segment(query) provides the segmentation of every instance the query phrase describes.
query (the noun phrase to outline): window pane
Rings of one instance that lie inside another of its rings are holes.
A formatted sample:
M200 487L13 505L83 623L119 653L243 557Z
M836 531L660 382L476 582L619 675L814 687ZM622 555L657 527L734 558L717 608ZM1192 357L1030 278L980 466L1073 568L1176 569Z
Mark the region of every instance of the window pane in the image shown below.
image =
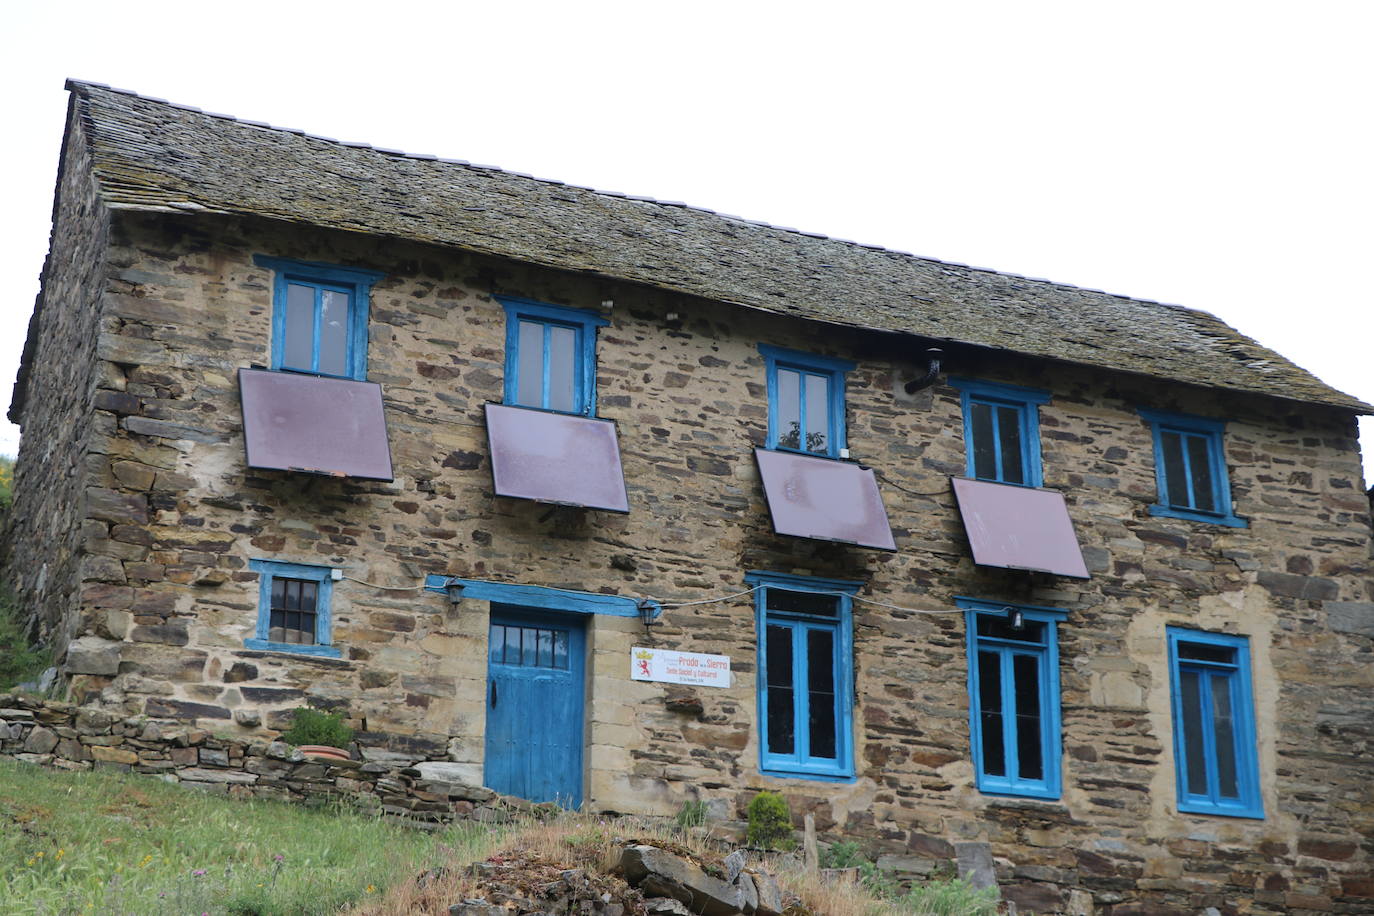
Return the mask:
M1235 651L1232 647L1202 643L1179 641L1177 650L1180 658L1200 660L1231 664L1235 664Z
M283 330L282 367L313 371L315 288L296 284L287 284L285 323Z
M777 373L778 402L777 407L777 434L779 447L800 449L801 424L800 403L800 375L796 371L778 368Z
M298 580L286 579L283 583L282 602L281 607L290 611L295 611L300 609L300 583Z
M284 594L287 580L275 576L271 581L271 589L270 608L275 609L284 607Z
M1202 692L1199 672L1185 669L1180 671L1183 736L1187 791L1190 795L1208 796L1206 772L1205 749L1203 731Z
M769 587L766 591L766 607L768 611L775 611L831 617L837 617L839 602L838 596L796 591Z
M504 662L505 642L505 626L493 623L490 627L489 642L489 658L493 661L499 663Z
M533 667L537 665L537 649L536 632L534 628L520 627L522 642L522 652L521 665L528 667Z
M554 633L553 652L553 667L564 670L569 670L569 643L568 632L557 629Z
M1224 798L1235 799L1239 797L1237 778L1235 737L1231 698L1231 680L1229 674L1213 673L1210 678L1214 735L1219 795Z
M299 583L300 589L300 606L302 610L312 612L316 611L318 585L316 582L308 581L302 581Z
M1209 445L1208 438L1201 436L1187 436L1188 463L1192 475L1193 487L1194 508L1203 511L1219 511L1216 504L1210 463L1208 459Z
M807 374L805 378L807 411L806 420L806 451L824 453L829 451L829 415L830 407L829 394L830 384L828 379L820 375Z
M521 628L513 626L505 626L505 655L503 660L505 664L516 665L521 664L522 647L521 642Z
M1023 618L1022 627L1018 630L1013 627L1008 616L985 614L977 614L976 619L976 635L1027 642L1044 644L1045 626L1043 622Z
M1025 483L1020 428L1020 410L1012 407L997 407L998 431L1001 448L1001 478L1004 482L1021 484Z
M997 480L997 472L992 407L984 403L973 402L970 406L972 428L970 432L971 440L966 447L972 448L974 463L974 477L978 479Z
M1023 779L1043 779L1043 760L1039 676L1039 659L1033 656L1018 654L1012 658L1016 713L1016 734L1018 769L1019 777Z
M553 667L553 631L548 629L537 629L537 662L540 667L548 668Z
M574 329L560 326L550 326L549 386L549 402L547 406L551 409L570 412L576 410L575 393L576 382L575 377L577 333Z
M1164 430L1160 435L1160 441L1164 462L1164 471L1168 504L1175 507L1190 508L1187 484L1187 475L1185 467L1181 437L1179 433Z
M518 351L516 405L539 407L544 407L542 396L544 347L544 326L535 322L520 321L518 327Z
M1000 659L997 653L979 651L978 656L978 687L983 766L984 773L993 776L1006 776L1001 695L1001 672Z
M349 295L331 290L321 290L321 307L319 372L343 376L348 373L347 354L349 310Z
M807 633L808 705L810 748L809 753L811 757L834 759L836 755L837 739L836 731L834 665L834 635L828 630L810 629Z
M769 625L767 629L767 718L768 750L775 754L791 754L795 752L794 729L794 713L792 633L791 628Z

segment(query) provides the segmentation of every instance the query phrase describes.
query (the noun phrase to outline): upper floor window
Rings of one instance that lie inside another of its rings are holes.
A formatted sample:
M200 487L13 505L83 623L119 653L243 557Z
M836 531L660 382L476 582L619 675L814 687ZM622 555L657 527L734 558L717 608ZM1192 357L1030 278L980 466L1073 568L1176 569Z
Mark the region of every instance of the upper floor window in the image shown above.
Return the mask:
M854 363L765 345L759 346L766 363L769 416L767 447L838 458L847 447L845 424L845 373L854 369Z
M852 739L853 676L851 634L851 597L858 587L856 583L752 571L745 580L758 588L756 594L759 663L758 697L760 730L760 769L782 775L849 780L854 774Z
M1259 787L1257 749L1252 702L1248 639L1169 626L1167 632L1179 811L1256 818L1265 817Z
M254 637L244 641L247 648L341 658L341 651L332 645L331 603L334 568L268 560L252 559L248 566L260 574L259 605Z
M507 333L505 379L505 403L565 413L594 416L596 401L596 371L595 338L596 328L610 324L607 320L589 311L545 304L513 297L496 296L507 312Z
M254 264L274 271L271 358L271 368L362 380L366 378L367 365L368 315L371 286L384 275L378 272L257 255Z
M1050 392L1039 389L951 377L950 384L961 392L968 477L981 480L1035 487L1042 486L1042 477L1038 421L1038 405L1049 402Z
M1159 502L1149 508L1153 515L1188 519L1235 527L1248 527L1248 522L1232 514L1230 489L1224 454L1224 422L1195 416L1143 409L1138 412L1152 426Z
M966 610L966 619L972 752L978 789L989 794L1060 798L1060 701L1057 646L1057 624L1067 613L1054 609L960 599L956 602Z

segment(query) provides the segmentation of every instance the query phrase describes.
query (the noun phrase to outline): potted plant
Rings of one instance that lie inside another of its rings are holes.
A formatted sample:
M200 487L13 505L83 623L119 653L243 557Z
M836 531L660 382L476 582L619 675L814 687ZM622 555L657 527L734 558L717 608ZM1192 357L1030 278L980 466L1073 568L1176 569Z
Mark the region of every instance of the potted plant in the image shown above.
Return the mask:
M307 757L325 760L348 760L352 757L347 749L354 736L353 730L343 723L342 714L325 712L307 707L300 707L294 710L291 728L281 736L282 740L297 747Z

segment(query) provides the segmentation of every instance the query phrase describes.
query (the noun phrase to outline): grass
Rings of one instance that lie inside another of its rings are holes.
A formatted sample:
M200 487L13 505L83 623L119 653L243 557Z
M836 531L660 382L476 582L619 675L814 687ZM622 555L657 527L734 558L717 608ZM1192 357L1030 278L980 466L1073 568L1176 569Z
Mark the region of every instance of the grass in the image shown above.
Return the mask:
M467 823L429 834L342 807L309 808L284 802L235 800L190 790L146 776L103 772L60 773L0 758L0 914L151 916L350 913L354 916L444 916L453 902L486 892L467 866L485 860L527 865L527 882L569 868L584 868L595 886L618 895L626 890L611 873L624 841L631 838L692 855L711 871L726 850L707 828L681 826L672 821L607 820L565 812L497 828ZM989 916L996 912L995 895L974 892L957 882L936 882L906 894L863 882L828 883L802 868L797 857L780 854L750 861L775 874L783 888L818 916Z
M0 914L223 914L310 914L338 912L422 871L463 855L485 831L469 825L439 833L425 833L338 808L313 809L281 802L232 800L178 787L150 777L103 772L61 773L0 759Z

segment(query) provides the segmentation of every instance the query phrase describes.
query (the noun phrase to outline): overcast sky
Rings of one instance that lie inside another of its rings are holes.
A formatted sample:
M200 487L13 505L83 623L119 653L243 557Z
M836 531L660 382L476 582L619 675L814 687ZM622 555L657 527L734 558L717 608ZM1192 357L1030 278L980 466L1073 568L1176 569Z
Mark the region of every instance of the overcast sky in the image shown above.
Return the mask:
M1374 288L1362 277L1374 250L1373 4L1365 3L904 3L597 2L388 4L11 2L5 6L0 70L8 109L3 153L8 183L0 240L0 401L7 405L46 248L69 76L335 138L467 160L615 191L651 196L928 256L1207 310L1347 392L1374 403ZM1374 477L1374 425L1365 420L1366 477ZM16 451L19 430L0 423L0 454Z

